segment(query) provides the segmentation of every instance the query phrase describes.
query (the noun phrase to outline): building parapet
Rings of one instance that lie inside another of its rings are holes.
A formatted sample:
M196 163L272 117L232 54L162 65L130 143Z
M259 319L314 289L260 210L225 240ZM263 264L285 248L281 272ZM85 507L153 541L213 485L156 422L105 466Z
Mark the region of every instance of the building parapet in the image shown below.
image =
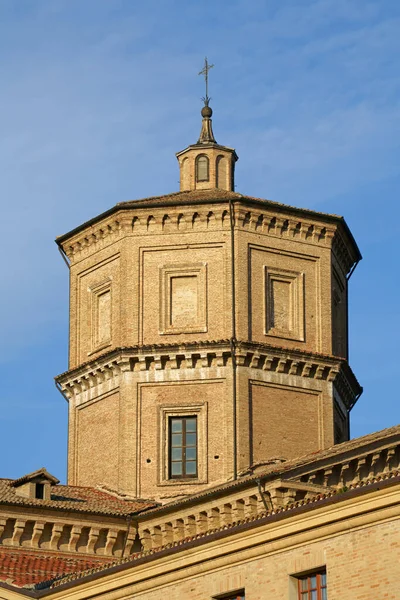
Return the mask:
M126 519L122 519L119 525L110 526L103 522L93 523L77 522L72 519L58 520L43 516L35 517L34 515L24 516L17 515L8 516L3 513L0 517L0 546L38 550L54 551L114 557L120 557L124 554L128 555L132 553L137 529L129 527Z
M149 550L218 528L231 525L244 519L255 518L265 514L288 509L299 504L317 499L322 496L339 493L393 477L398 477L400 469L400 432L398 432L396 441L381 440L367 449L357 448L355 457L347 456L346 446L351 446L352 442L343 443L342 453L335 454L332 448L330 460L325 456L326 466L312 469L312 461L307 472L307 466L295 466L295 461L262 471L262 467L256 469L259 473L191 497L147 511L138 517L138 529L143 549Z

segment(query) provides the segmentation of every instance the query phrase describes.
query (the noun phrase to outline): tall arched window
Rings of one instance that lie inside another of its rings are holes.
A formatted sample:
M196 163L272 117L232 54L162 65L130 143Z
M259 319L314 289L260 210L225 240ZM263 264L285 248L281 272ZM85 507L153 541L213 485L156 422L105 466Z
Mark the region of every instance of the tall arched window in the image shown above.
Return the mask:
M205 181L209 181L209 161L208 157L204 155L201 155L197 157L196 162L196 181L200 182Z

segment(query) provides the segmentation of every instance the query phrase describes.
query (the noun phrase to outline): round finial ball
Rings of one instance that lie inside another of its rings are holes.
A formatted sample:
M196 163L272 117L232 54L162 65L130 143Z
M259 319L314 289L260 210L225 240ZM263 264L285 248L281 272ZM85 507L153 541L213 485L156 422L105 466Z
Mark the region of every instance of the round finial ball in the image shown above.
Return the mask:
M208 106L204 106L201 111L201 114L203 118L210 118L212 115L212 111L211 107Z

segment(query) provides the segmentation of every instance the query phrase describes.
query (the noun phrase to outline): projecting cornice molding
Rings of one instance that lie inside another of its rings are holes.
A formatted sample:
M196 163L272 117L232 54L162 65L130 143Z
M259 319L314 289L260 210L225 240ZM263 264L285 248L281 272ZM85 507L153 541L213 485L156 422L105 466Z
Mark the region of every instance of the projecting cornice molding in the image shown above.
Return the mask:
M96 244L96 250L128 234L144 235L158 233L171 233L175 231L191 230L229 229L229 217L227 207L221 206L211 211L209 205L202 210L198 207L179 207L176 211L172 208L166 212L160 209L143 211L136 210L133 215L125 214L118 214L112 219L108 219L106 223L101 223L83 232L63 246L65 252L70 259L83 257L90 253L90 247ZM287 219L272 212L249 211L246 207L237 207L235 213L235 224L237 228L250 230L262 234L290 238L294 238L313 244L322 244L330 246L335 235L335 228L331 228L308 221L295 219Z
M180 231L199 231L229 229L229 199L234 205L235 229L252 231L258 234L296 240L309 244L326 246L332 248L346 273L360 260L361 256L344 220L337 216L297 209L276 203L225 192L220 197L212 194L192 200L188 192L186 204L179 203L184 199L180 197L175 203L168 200L172 195L153 204L142 201L122 203L92 221L56 240L72 263L80 260L128 235L169 234Z
M64 373L55 378L64 395L68 398L78 395L109 380L117 378L124 372L142 372L199 369L224 368L232 365L232 352L229 340L196 342L179 345L165 344L116 349L96 359ZM334 384L348 410L353 407L362 390L348 364L344 359L318 354L309 353L298 350L289 350L264 344L240 341L235 344L235 358L238 368L246 368L330 382ZM115 382L114 388L119 383Z

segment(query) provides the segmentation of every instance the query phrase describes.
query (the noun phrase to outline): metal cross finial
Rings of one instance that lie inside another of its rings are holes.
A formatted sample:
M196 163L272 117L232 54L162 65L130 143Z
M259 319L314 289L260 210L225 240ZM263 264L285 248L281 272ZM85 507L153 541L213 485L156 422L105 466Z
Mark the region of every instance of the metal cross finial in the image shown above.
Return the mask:
M210 99L208 95L208 71L215 66L212 63L211 66L208 62L207 57L205 57L204 67L203 68L199 73L199 75L204 75L206 87L206 94L204 98L202 98L207 107Z

